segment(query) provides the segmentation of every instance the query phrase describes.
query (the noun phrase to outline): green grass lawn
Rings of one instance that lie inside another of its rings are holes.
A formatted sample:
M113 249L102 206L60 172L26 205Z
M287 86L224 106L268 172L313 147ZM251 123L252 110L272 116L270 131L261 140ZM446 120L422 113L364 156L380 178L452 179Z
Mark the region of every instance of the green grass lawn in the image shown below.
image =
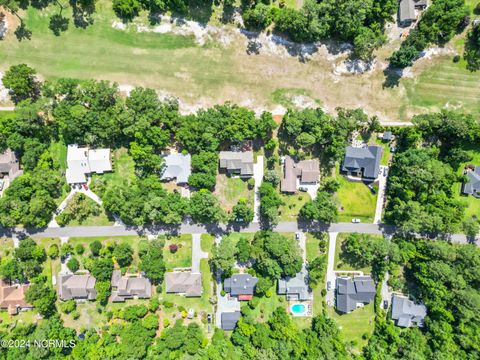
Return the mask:
M308 232L307 234L306 232L306 257L309 262L313 260L317 257L322 254L322 253L320 249L320 243L323 241L327 241L328 243L328 237L324 240L322 239L327 236L326 235L325 233L312 233Z
M256 308L251 311L252 315L260 322L264 322L268 320L273 312L279 307L287 307L287 303L284 295L278 295L276 291L276 284L274 287L273 295L269 298L265 296L260 298L259 302ZM241 305L242 307L247 306L247 302L242 302Z
M254 195L253 190L249 190L247 183L248 179L243 179L236 177L231 177L221 174L217 176L217 181L215 187L215 193L219 200L221 205L226 211L230 211L235 204L242 198L247 200L253 208L253 197Z
M210 254L215 243L215 239L213 235L209 234L202 234L201 237L201 247L202 251L207 252Z
M339 222L350 222L354 218L358 218L362 220L362 222L372 222L375 214L376 202L376 194L373 194L371 190L362 182L354 182L348 181L344 176L337 176L341 185L336 194L337 201L339 202Z
M104 181L106 184L111 186L116 185L121 185L125 181L131 181L135 179L134 166L134 162L130 155L128 154L128 150L125 148L121 148L114 151L112 155L112 164L113 170L112 172L99 175L94 174L92 178L92 184L95 184L95 180L98 179Z
M378 145L382 147L383 149L382 157L380 163L382 165L388 166L389 162L390 162L391 154L390 148L391 144L388 142L384 142L381 138L377 138L375 134L375 138L372 142L373 145Z
M348 233L339 233L337 239L336 243L335 256L335 263L334 270L342 270L351 271L353 270L362 271L365 273L371 273L371 267L356 268L352 265L350 260L343 254L342 249L342 245L344 241L348 236ZM377 235L370 235L372 236L382 238L381 236Z
M0 258L11 255L13 252L14 248L13 239L9 238L1 237L0 240Z
M34 310L21 311L18 315L10 315L7 311L2 309L0 312L0 329L8 332L11 331L11 325L15 323L16 324L29 324L36 323L38 319L38 313Z
M52 142L50 146L49 151L53 159L58 162L59 166L62 171L65 171L67 167L67 147L64 142L59 141L57 142Z
M310 199L309 194L304 192L298 192L300 193L290 195L284 194L279 194L285 205L280 206L279 210L280 214L280 221L295 221L298 217L298 215L301 209Z
M361 337L365 334L372 335L374 330L374 320L375 316L373 303L371 303L362 308L357 309L348 314L338 314L333 307L327 307L328 316L336 321L341 330L343 338L346 342L351 342L354 350L361 350L368 342Z
M192 263L192 239L190 234L182 234L182 235L165 240L164 254L163 252L166 269L171 270L175 268L180 268L191 267ZM178 250L173 254L169 249L169 245L174 244L178 246Z
M446 106L453 108L460 107L466 112L476 115L480 115L480 88L478 85L480 82L480 72L469 72L465 67L466 63L463 59L457 63L453 63L452 56L437 58L429 62L430 66L419 75L412 79L403 79L402 81L407 91L407 96L409 104L415 109L427 109L438 110Z

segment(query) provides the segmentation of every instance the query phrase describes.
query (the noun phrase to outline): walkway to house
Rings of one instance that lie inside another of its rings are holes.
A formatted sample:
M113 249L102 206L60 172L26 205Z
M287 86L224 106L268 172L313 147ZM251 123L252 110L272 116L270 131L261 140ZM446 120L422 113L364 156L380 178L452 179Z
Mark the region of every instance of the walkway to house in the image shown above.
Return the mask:
M257 162L253 166L253 176L255 181L254 190L254 218L253 222L259 222L260 216L260 199L259 188L263 180L264 172L264 156L257 156Z

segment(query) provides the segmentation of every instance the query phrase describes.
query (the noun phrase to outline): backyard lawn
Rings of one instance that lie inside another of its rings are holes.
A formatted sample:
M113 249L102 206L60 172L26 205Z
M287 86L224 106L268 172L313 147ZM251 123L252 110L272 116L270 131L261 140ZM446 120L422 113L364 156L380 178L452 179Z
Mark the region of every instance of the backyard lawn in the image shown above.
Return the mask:
M325 253L325 251L322 252L320 246L321 243L324 243L325 249L326 251L326 246L328 242L328 238L326 233L315 233L308 232L306 235L306 257L309 262L313 260L320 255Z
M167 271L176 268L184 268L191 267L192 263L192 239L190 234L182 234L182 235L165 240L164 253L164 259ZM171 244L177 246L177 252L171 252L169 248Z
M374 135L375 137L374 142L373 140L372 145L377 145L382 147L383 149L382 157L380 163L382 165L387 166L389 163L391 155L390 146L391 146L390 142L385 142L380 138L376 136L378 135Z
M337 239L336 243L335 256L335 264L334 269L337 270L354 271L352 270L361 271L365 273L371 273L371 267L356 268L352 265L351 260L347 258L344 254L342 250L342 245L344 241L349 234L347 233L339 233ZM382 238L381 236L377 235L372 235L370 236Z
M362 182L354 182L348 181L344 176L337 176L341 185L336 194L336 197L339 203L339 222L349 222L354 218L359 218L363 222L372 222L375 214L376 202L376 194L373 194L371 190Z
M103 181L110 186L115 185L120 185L126 180L130 181L135 179L134 166L134 162L130 155L128 154L128 150L125 148L121 148L114 151L112 155L112 162L113 172L103 174L99 175L94 174L92 178L92 183L94 184L96 179Z
M202 234L201 237L201 247L202 251L207 252L210 254L215 243L215 238L213 235L209 234Z
M331 318L336 321L341 331L344 340L351 343L353 348L359 351L367 344L367 340L362 338L364 334L370 335L373 334L374 328L374 321L375 315L373 302L348 314L338 314L333 307L327 307L327 312L330 317Z
M0 258L2 258L5 256L11 255L14 249L13 239L11 238L1 237L0 240Z
M302 207L310 200L310 196L306 193L302 192L298 192L300 193L290 195L284 194L279 194L284 204L280 206L279 210L280 214L280 221L296 221L299 213Z
M215 190L214 192L217 196L223 209L227 211L231 210L233 206L237 204L238 200L242 198L247 200L253 209L253 198L254 194L253 190L249 190L247 183L248 179L243 179L236 177L232 177L221 174L217 175L217 181L215 186Z

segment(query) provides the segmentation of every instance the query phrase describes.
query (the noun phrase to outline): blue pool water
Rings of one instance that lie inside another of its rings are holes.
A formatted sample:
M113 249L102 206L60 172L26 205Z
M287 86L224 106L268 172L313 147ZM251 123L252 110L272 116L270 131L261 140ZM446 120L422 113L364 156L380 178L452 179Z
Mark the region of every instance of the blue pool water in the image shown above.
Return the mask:
M306 307L305 309L305 305L301 304L295 304L291 306L291 312L294 314L301 314L305 313Z

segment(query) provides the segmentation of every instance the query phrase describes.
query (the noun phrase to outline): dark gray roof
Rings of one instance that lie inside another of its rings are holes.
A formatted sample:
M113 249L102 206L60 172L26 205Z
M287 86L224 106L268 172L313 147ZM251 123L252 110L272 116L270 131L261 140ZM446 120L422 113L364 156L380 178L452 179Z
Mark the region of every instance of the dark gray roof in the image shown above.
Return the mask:
M240 175L249 176L253 175L253 151L248 151L243 152L227 151L221 151L219 155L220 163L220 168L225 169L230 172L238 172Z
M0 153L0 174L8 174L11 181L16 177L21 174L21 170L20 170L18 158L16 156L15 152L10 149L5 150L7 151Z
M400 0L399 7L399 12L398 14L400 23L401 22L411 22L416 20L415 10L415 6L413 0Z
M221 326L223 330L234 330L238 321L241 317L241 313L238 311L234 312L227 312L221 313Z
M382 156L383 148L379 146L370 146L362 148L354 147L350 146L346 148L346 154L342 166L342 171L347 172L362 172L364 178L373 179L377 178L378 176L380 165L380 161Z
M243 295L253 295L255 288L259 278L253 277L249 274L235 274L231 277L224 280L224 291L231 294L232 296Z
M304 264L300 273L297 273L295 277L283 278L278 281L278 294L293 295L299 300L303 301L311 298L307 279L308 273Z
M392 300L392 319L397 321L397 325L401 327L410 327L413 323L423 328L423 324L427 311L425 305L421 304L416 304L404 296L397 295L393 295Z
M476 166L474 170L475 171L468 171L467 174L468 181L463 186L462 192L465 194L470 195L476 195L478 192L478 196L480 196L480 166Z
M376 292L376 288L373 279L369 276L362 276L353 278L349 277L341 277L337 278L337 287L336 300L337 310L344 313L348 313L357 308L357 303L362 303L367 304L373 302Z
M165 275L165 288L167 293L175 293L184 294L188 297L198 297L202 295L202 284L201 273L181 272L167 272Z

